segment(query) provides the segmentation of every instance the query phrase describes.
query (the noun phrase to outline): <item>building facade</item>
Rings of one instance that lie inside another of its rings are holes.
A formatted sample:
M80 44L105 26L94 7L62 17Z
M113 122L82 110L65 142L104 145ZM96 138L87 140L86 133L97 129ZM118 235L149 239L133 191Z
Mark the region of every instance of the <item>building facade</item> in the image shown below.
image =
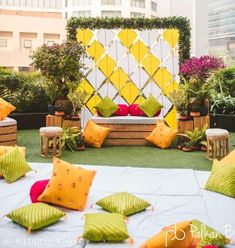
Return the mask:
M62 14L56 7L58 5L45 5L35 11L36 6L28 5L22 5L24 1L8 1L0 0L1 5L0 6L0 66L18 71L31 71L33 68L29 65L31 64L30 55L31 51L45 43L50 45L55 42L62 42L66 36L65 25L66 27L66 21L62 18ZM15 3L20 3L21 5L13 6L7 6L10 2ZM51 1L44 1L44 4L45 4ZM27 1L29 3L34 1ZM37 1L38 3L43 1ZM44 7L46 11L43 10Z
M83 17L141 17L157 17L157 5L156 0L63 0L62 7L63 15L66 19L72 16Z
M208 0L208 21L209 43L209 49L211 53L214 53L225 57L227 63L231 63L235 64L235 0Z

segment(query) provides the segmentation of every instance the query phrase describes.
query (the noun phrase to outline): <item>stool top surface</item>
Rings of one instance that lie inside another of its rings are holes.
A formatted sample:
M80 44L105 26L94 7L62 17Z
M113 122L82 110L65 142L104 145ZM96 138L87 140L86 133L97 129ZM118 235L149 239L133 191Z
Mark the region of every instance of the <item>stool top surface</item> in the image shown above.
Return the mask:
M211 129L207 129L206 132L206 136L210 137L211 136L220 136L229 135L229 133L226 129L214 128L209 128Z
M49 135L58 134L62 133L62 129L61 127L49 126L47 127L41 127L39 131L40 131L40 134L47 134Z

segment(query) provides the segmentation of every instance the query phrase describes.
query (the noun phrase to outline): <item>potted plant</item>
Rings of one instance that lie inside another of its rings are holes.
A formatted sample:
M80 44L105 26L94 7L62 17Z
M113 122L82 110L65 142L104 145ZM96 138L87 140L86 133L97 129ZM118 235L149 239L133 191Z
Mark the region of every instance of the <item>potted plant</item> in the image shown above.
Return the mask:
M217 72L210 78L210 82L213 86L211 93L211 109L210 107L211 113L210 118L212 127L215 127L227 129L229 131L235 131L235 110L234 112L235 106L235 70L235 66L231 67L225 68Z
M76 140L76 150L80 151L84 151L85 149L85 142L81 132L79 132Z
M188 119L188 110L189 106L188 95L185 89L186 88L182 86L184 85L180 85L178 89L174 91L170 94L170 99L171 101L174 105L179 115L178 119Z
M208 104L206 100L210 93L210 86L207 81L212 74L216 71L223 69L225 67L224 63L222 59L214 56L205 55L198 58L197 57L193 57L183 62L180 69L181 76L186 83L187 91L189 96L190 106L191 111L190 115L194 117L202 115L207 115L208 111Z
M58 94L58 89L56 85L52 85L54 84L50 81L48 79L46 82L46 88L45 86L47 96L49 97L50 101L50 103L48 105L48 112L50 115L54 115L55 113L55 106L54 106L57 94Z
M191 98L190 99L190 116L195 117L201 116L200 115L200 110L201 100L199 98L195 97Z
M185 134L181 134L181 136L182 136L186 139L186 143L190 142L192 150L201 150L201 143L206 140L206 137L205 132L207 128L207 125L204 125L202 129L196 128L192 131L185 131Z
M75 127L63 127L63 130L61 140L62 149L70 149L68 150L72 151L76 150L77 146L77 141L79 134L79 132L77 128Z
M82 91L78 88L77 88L74 90L71 89L68 94L68 98L70 102L71 102L73 107L72 110L72 119L80 119L80 112L82 107L84 106L86 97L87 97L87 93L86 91Z
M49 46L45 44L38 48L33 52L31 56L32 60L32 64L36 69L40 70L41 74L48 79L48 81L52 83L51 87L47 87L48 95L51 95L51 92L54 91L58 94L52 98L59 99L63 99L67 100L67 96L69 92L67 82L72 82L77 85L78 85L80 81L83 76L83 72L84 66L83 59L86 55L84 48L76 41L67 40L61 44L54 43L54 44Z
M188 142L184 142L182 145L182 150L186 152L191 152L192 150L192 144L189 140Z

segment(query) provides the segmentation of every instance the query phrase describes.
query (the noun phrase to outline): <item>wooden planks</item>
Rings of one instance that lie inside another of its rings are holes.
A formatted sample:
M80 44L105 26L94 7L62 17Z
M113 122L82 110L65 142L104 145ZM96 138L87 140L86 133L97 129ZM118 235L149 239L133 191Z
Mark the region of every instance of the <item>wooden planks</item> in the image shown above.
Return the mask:
M180 133L184 133L186 131L192 131L196 128L202 129L205 124L207 124L208 128L210 127L210 117L208 114L207 116L193 117L192 119L188 120L178 120L177 124L179 132Z
M77 127L79 130L80 132L81 128L81 121L80 119L76 120L71 119L67 120L68 119L63 119L63 117L62 116L48 115L46 117L46 126L57 126L62 127L60 126L73 127Z
M149 124L98 124L102 126L111 128L111 130L108 136L105 141L104 145L109 146L140 146L148 144L148 143L145 139L153 130L156 126L157 125Z
M0 145L15 145L17 140L17 126L15 125L11 125L9 126L0 126Z
M46 118L46 126L57 126L61 127L62 125L62 117L60 116L51 115L47 115Z
M70 127L77 127L80 132L81 129L81 120L71 120L73 119L69 120L64 119L63 122L63 126Z

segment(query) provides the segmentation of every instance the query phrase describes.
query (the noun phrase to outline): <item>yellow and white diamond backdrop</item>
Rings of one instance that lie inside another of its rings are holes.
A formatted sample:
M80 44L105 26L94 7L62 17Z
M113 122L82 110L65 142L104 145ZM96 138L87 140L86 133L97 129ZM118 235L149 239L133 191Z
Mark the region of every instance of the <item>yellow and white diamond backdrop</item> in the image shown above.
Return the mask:
M169 98L169 94L177 87L179 80L178 74L179 70L178 59L178 46L179 32L175 29L137 30L133 29L119 29L115 30L103 29L92 30L88 29L77 29L77 39L85 48L88 56L84 61L86 68L84 72L85 76L79 87L85 90L90 94L87 97L85 107L82 111L83 127L87 120L97 113L94 107L98 102L106 96L109 96L112 100L118 104L124 103L129 104L136 103L140 103L151 94L165 107L161 110L161 115L169 125L174 128L176 127L176 111Z

